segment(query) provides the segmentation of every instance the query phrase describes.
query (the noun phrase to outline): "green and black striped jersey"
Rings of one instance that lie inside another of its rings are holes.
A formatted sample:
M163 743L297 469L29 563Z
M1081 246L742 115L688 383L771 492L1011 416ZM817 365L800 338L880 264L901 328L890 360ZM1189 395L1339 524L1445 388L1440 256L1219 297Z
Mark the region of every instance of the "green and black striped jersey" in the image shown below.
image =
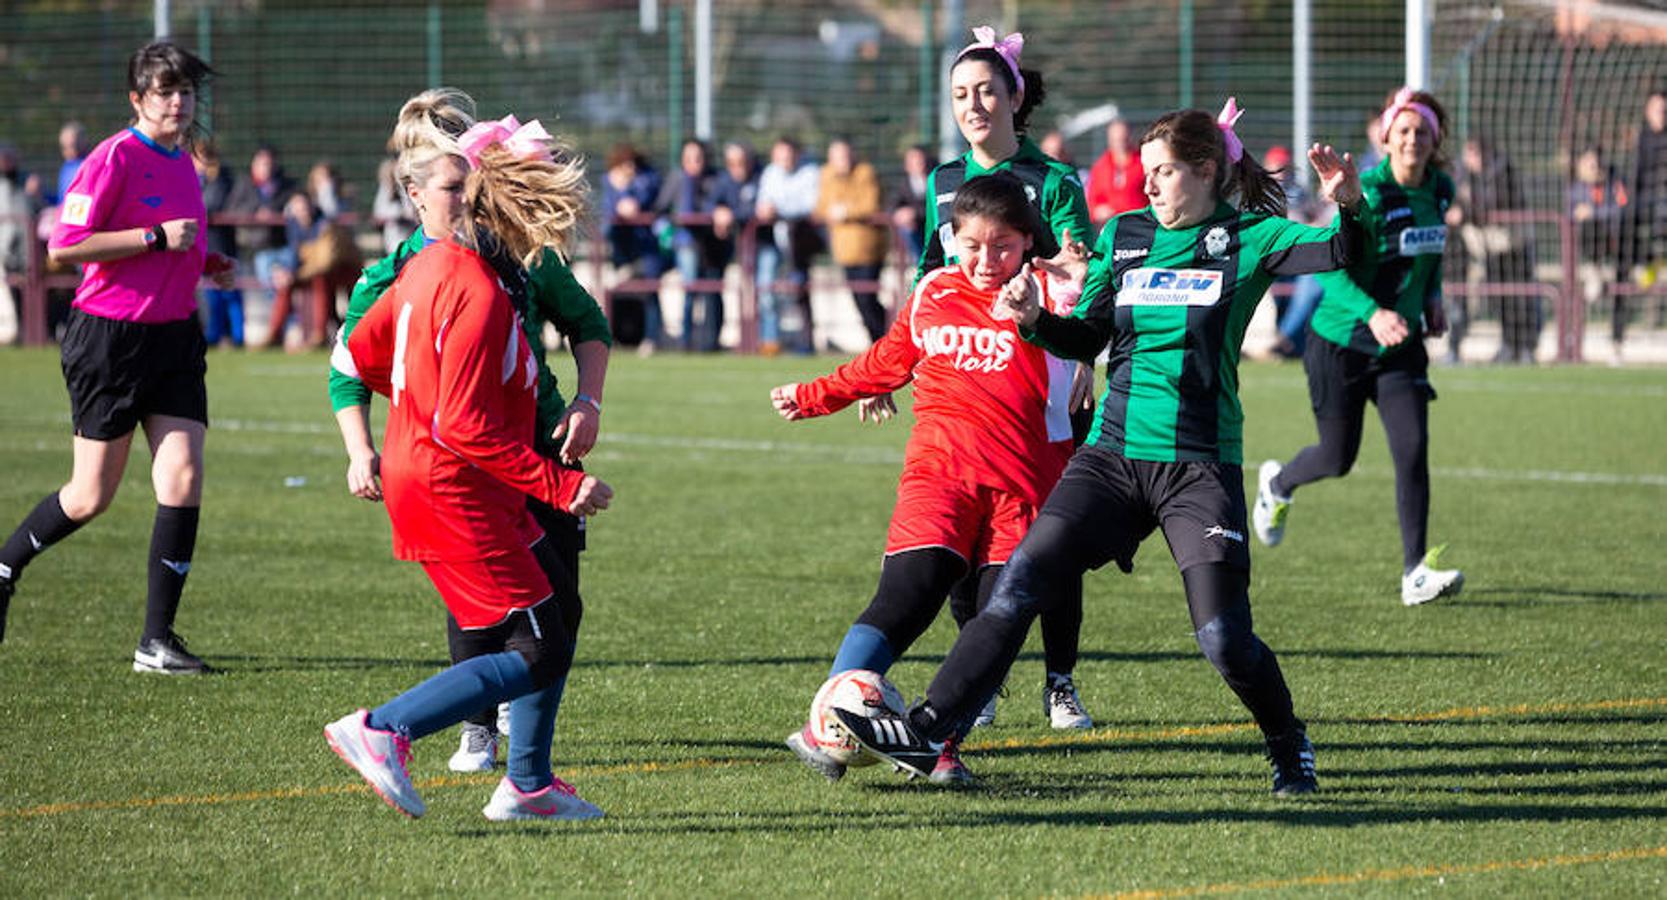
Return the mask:
M1101 232L1081 300L1068 318L1045 313L1024 334L1059 356L1091 361L1110 340L1107 389L1086 442L1138 460L1242 462L1242 410L1238 397L1237 367L1242 339L1253 311L1275 277L1341 268L1360 247L1362 231L1354 214L1339 214L1331 227L1319 228L1220 204L1207 220L1193 227L1170 230L1161 226L1148 208L1112 218Z
M1421 186L1409 188L1396 183L1387 159L1361 176L1364 201L1362 224L1366 234L1366 249L1346 270L1320 275L1325 294L1310 323L1315 333L1329 342L1368 354L1381 355L1410 346L1423 338L1422 316L1425 305L1440 299L1442 258L1447 234L1445 215L1454 197L1454 185L1449 175L1430 167ZM1378 308L1394 309L1406 320L1411 334L1405 341L1390 348L1379 346L1365 323ZM1371 302L1363 302L1362 291Z

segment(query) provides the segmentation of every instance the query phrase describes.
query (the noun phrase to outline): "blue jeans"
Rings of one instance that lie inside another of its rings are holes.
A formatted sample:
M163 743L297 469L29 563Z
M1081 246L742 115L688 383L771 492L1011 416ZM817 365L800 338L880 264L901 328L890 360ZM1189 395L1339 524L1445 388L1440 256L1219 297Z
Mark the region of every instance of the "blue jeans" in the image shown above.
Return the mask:
M717 293L690 291L686 285L697 279L705 280L722 278L722 268L704 263L698 245L678 246L676 253L678 270L686 286L682 322L683 327L682 340L685 351L717 352L724 315L722 295ZM695 311L699 306L702 310L698 334L696 330Z
M203 292L207 316L204 335L206 343L211 346L216 345L224 338L229 338L233 346L240 347L244 346L244 315L242 290L208 288Z
M764 237L757 251L756 282L758 294L759 318L759 337L761 342L781 343L782 335L780 327L783 296L775 292L772 287L781 273L784 254L769 237L769 231L760 231ZM787 296L788 302L798 302L798 292L805 283L805 273L790 266L785 278L795 286L795 292ZM807 314L801 342L809 343L808 318Z

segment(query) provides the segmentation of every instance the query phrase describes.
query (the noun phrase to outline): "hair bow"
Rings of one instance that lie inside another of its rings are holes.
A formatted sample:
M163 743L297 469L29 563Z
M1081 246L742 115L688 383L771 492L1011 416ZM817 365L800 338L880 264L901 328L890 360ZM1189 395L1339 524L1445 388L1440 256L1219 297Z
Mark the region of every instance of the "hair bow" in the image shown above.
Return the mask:
M494 144L501 144L509 153L520 159L535 159L547 161L552 158L548 142L553 139L536 119L522 125L512 113L500 120L478 122L458 138L459 147L472 168L477 167L484 149Z
M1223 135L1228 161L1237 164L1243 157L1244 149L1241 141L1234 131L1234 127L1245 111L1237 107L1235 97L1229 97L1217 118L1216 123Z
M1013 78L1018 92L1023 93L1026 84L1019 68L1019 59L1024 46L1024 36L1018 32L1011 33L997 42L995 28L988 26L977 26L972 29L975 40L960 51L955 58L957 62L969 52L976 49L992 49L1006 64Z
M1440 135L1439 119L1433 109L1427 105L1416 101L1414 89L1409 86L1403 86L1396 93L1393 99L1380 118L1379 123L1380 140L1387 141L1390 128L1394 120L1402 111L1409 110L1415 111L1430 127L1433 137L1439 139Z

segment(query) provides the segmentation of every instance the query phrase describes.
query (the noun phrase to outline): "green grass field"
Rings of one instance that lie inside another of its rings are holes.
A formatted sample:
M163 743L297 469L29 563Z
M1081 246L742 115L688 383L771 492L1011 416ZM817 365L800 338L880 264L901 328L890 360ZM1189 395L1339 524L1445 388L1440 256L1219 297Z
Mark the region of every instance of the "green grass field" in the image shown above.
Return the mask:
M0 669L0 896L366 894L945 896L1193 895L1226 893L1511 896L1663 896L1667 876L1667 372L1638 370L1468 369L1436 372L1433 536L1469 578L1461 599L1409 611L1398 603L1398 544L1389 461L1374 418L1355 474L1302 492L1279 550L1256 547L1253 595L1260 633L1278 653L1317 748L1322 793L1298 803L1272 800L1259 740L1242 709L1193 645L1177 573L1160 538L1142 547L1133 576L1102 572L1090 577L1079 686L1100 727L1085 733L1052 732L1040 717L1041 656L1035 636L1013 672L996 727L976 733L967 757L980 786L948 793L870 767L830 786L801 767L779 742L800 721L840 636L872 592L907 424L860 428L852 414L789 426L770 412L767 388L829 369L835 361L618 356L610 376L603 438L589 465L619 491L614 508L593 521L583 575L588 614L556 738L557 771L609 814L597 823L493 825L479 815L495 778L449 776L455 729L418 744L413 770L430 810L411 822L381 804L324 746L323 723L390 696L444 665L443 610L417 567L392 561L384 512L345 493L344 458L324 396L324 357L229 353L213 356L205 523L178 628L224 674L195 680L137 676L128 667L143 613L143 565L153 507L141 448L112 511L31 566L13 603ZM70 468L68 410L55 353L0 351L0 529L8 531ZM1300 367L1247 364L1243 373L1250 460L1289 455L1313 435ZM892 673L905 695L920 693L953 636L946 616Z

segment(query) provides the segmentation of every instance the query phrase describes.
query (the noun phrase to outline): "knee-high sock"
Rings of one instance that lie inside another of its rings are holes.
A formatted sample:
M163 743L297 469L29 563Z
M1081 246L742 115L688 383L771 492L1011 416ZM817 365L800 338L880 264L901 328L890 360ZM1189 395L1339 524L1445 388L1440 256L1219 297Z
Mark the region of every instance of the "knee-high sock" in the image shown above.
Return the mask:
M155 516L148 569L148 586L144 634L145 639L166 637L172 628L187 576L190 570L198 528L200 510L196 507L177 507L158 505Z
M54 492L41 500L22 522L0 549L0 578L15 580L30 561L47 548L69 536L84 524L71 519L63 512L58 493Z
M372 728L398 731L413 739L418 739L457 723L473 712L527 694L533 690L531 671L525 657L519 652L507 651L475 657L444 670L371 711L367 724Z
M539 791L553 782L552 761L553 731L567 679L563 676L545 689L525 694L510 702L510 738L507 756L507 773L514 786L525 792Z

